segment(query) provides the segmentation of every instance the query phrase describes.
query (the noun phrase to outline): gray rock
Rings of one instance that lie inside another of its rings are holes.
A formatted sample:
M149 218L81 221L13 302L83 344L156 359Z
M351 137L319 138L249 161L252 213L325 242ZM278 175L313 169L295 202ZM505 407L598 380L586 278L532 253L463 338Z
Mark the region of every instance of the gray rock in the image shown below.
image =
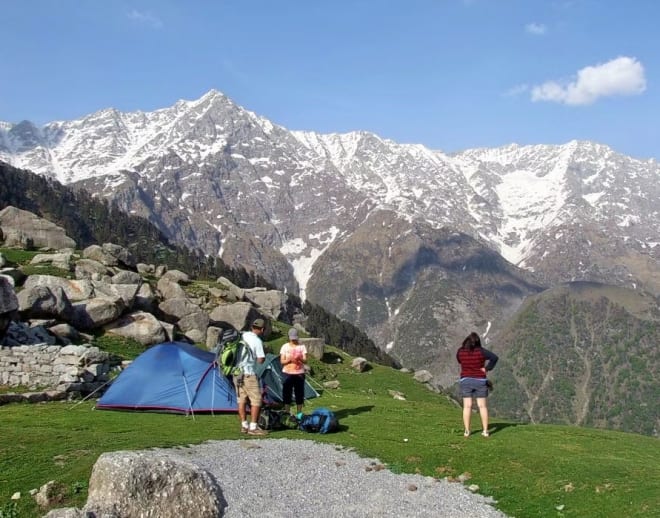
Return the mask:
M137 272L142 275L150 275L154 274L155 270L155 266L151 264L138 263L136 266Z
M97 329L115 320L120 316L122 309L122 304L115 301L104 298L94 298L83 301L74 303L70 323L79 330L92 330Z
M206 331L209 324L209 317L207 313L200 310L189 314L180 319L177 324L185 336L195 343L206 343Z
M19 268L7 267L9 268L3 268L0 272L0 276L4 276L13 283L13 286L21 286L24 282L27 277Z
M414 372L414 379L419 382L422 383L429 383L433 379L433 375L427 370L419 370Z
M308 356L319 360L323 357L325 345L323 340L320 338L300 338L300 343L306 346Z
M127 270L121 270L116 272L111 281L114 284L138 284L138 285L142 283L142 278L139 273L134 272Z
M63 320L68 320L72 314L72 305L68 298L64 289L60 286L49 287L36 285L22 290L18 295L19 304L21 313L24 318L45 318L54 317Z
M105 331L109 333L134 339L146 346L157 344L166 341L168 337L163 326L154 316L149 313L139 311L128 314L104 327Z
M77 261L75 265L75 275L76 279L87 279L100 280L104 278L109 278L111 272L107 266L96 260L86 258L82 258Z
M121 300L124 309L133 307L140 285L138 284L115 284L96 281L92 281L93 288L96 296L102 298L107 298L111 300Z
M287 312L287 295L280 291L276 290L256 290L245 290L244 293L245 298L257 306L259 310L267 315L271 318L276 320L280 320L282 315Z
M209 350L213 350L217 344L220 337L222 335L223 329L215 326L210 326L207 328L206 341L206 348Z
M76 508L61 508L49 511L43 518L87 518L86 513ZM112 518L106 515L105 517L97 517L100 518Z
M30 262L31 265L46 264L50 264L55 267L68 271L71 269L71 264L73 253L69 252L63 252L65 253L43 254L38 254L33 257Z
M130 251L124 247L116 244L110 243L103 243L102 248L103 252L115 258L118 264L120 264L130 268L135 268L136 262L134 257Z
M102 264L106 266L118 266L118 259L114 256L104 250L101 246L97 245L91 245L83 250L83 257L97 262Z
M237 286L230 281L224 277L219 277L216 282L221 285L226 286L228 290L234 297L236 301L242 301L244 297L245 290Z
M181 282L189 282L189 275L185 273L178 270L169 270L162 275L161 279L166 279L170 281L178 283Z
M186 298L187 296L185 292L181 286L177 283L165 278L160 278L157 284L157 288L161 295L164 299L179 298Z
M29 243L33 248L49 247L53 249L75 248L75 241L66 235L64 229L47 220L40 218L34 214L14 207L9 206L0 211L0 226L5 237L4 247L18 246L26 248Z
M46 286L52 289L58 286L62 288L71 302L75 302L85 300L94 296L94 290L90 280L85 279L77 280L72 280L49 275L29 275L24 284L24 289L30 289L35 286Z
M140 310L149 312L153 313L156 308L156 297L151 287L148 283L142 283L136 295L133 305L133 310Z
M67 323L61 323L48 327L48 331L57 337L64 338L71 341L75 341L80 339L80 334L74 327Z
M98 516L109 513L124 517L163 518L179 518L185 514L186 518L207 518L220 517L225 504L221 489L214 477L205 470L191 463L160 452L114 452L102 454L94 465L89 483L88 499L84 508L85 512L93 512Z
M15 293L12 285L6 277L0 275L0 314L9 313L19 309L19 302Z
M158 307L165 317L165 320L173 322L173 323L189 314L201 312L201 310L199 306L195 304L187 298L182 297L173 298L167 299L160 303Z
M351 367L359 372L363 372L369 367L368 362L365 358L361 357L357 357L352 360Z
M224 328L228 328L232 327L238 330L248 329L252 322L257 318L263 318L266 322L265 337L270 333L270 323L267 317L256 310L254 306L248 302L236 302L238 303L217 306L210 314L210 322Z

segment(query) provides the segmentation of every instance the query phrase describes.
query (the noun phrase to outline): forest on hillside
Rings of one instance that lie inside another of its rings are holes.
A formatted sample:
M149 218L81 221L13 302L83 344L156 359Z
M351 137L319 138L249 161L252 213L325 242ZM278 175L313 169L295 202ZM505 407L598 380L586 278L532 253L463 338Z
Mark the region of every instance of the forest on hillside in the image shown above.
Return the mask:
M194 251L172 243L148 220L122 212L116 205L104 199L98 199L85 190L75 190L55 180L0 162L0 211L9 205L31 212L62 227L81 249L93 244L114 243L125 247L130 250L139 262L165 265L185 272L196 279L213 279L223 276L238 286L246 288L259 286L271 289L277 289L260 276L244 269L228 267L220 258L208 257L198 250ZM320 306L307 302L303 303L297 296L289 295L291 302L307 315L306 327L309 332L355 356L362 356L371 361L393 366L399 365L392 358L377 348L367 335L348 322L333 315Z

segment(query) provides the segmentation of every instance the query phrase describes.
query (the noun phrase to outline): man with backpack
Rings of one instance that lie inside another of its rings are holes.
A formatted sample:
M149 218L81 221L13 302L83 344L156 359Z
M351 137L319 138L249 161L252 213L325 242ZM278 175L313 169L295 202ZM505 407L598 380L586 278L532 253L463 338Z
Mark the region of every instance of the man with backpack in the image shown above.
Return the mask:
M241 433L257 436L262 436L268 433L257 425L262 403L259 379L256 374L256 364L265 362L265 354L261 337L264 332L265 323L263 319L259 318L252 323L251 330L243 333L242 338L244 344L239 355L236 366L239 373L233 377L238 403L238 412L241 423ZM247 406L248 400L250 405L250 423L247 419Z

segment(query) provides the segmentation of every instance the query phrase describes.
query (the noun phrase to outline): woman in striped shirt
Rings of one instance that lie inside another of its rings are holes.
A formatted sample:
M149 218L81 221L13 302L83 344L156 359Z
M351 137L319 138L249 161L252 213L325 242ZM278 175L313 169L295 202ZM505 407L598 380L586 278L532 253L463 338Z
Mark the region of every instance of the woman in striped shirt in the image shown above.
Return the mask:
M489 437L488 424L488 411L487 404L488 390L486 373L493 369L498 360L498 356L481 346L481 341L477 333L471 332L464 340L456 355L457 361L461 365L460 378L460 392L463 399L463 411L464 437L470 437L470 422L473 398L476 398L482 424L482 436Z

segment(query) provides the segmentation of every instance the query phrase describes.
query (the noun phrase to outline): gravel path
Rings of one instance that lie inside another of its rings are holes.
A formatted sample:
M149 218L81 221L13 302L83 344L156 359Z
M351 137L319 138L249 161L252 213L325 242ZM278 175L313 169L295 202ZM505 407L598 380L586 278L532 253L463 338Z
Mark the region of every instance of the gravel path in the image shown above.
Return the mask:
M379 460L360 457L355 453L338 445L316 443L308 440L272 439L213 441L188 447L162 450L200 466L214 475L220 486L227 504L224 516L228 518L246 518L264 516L275 518L294 517L334 518L391 517L501 518L507 516L492 507L488 498L472 493L462 485L419 475L395 474L384 468Z

